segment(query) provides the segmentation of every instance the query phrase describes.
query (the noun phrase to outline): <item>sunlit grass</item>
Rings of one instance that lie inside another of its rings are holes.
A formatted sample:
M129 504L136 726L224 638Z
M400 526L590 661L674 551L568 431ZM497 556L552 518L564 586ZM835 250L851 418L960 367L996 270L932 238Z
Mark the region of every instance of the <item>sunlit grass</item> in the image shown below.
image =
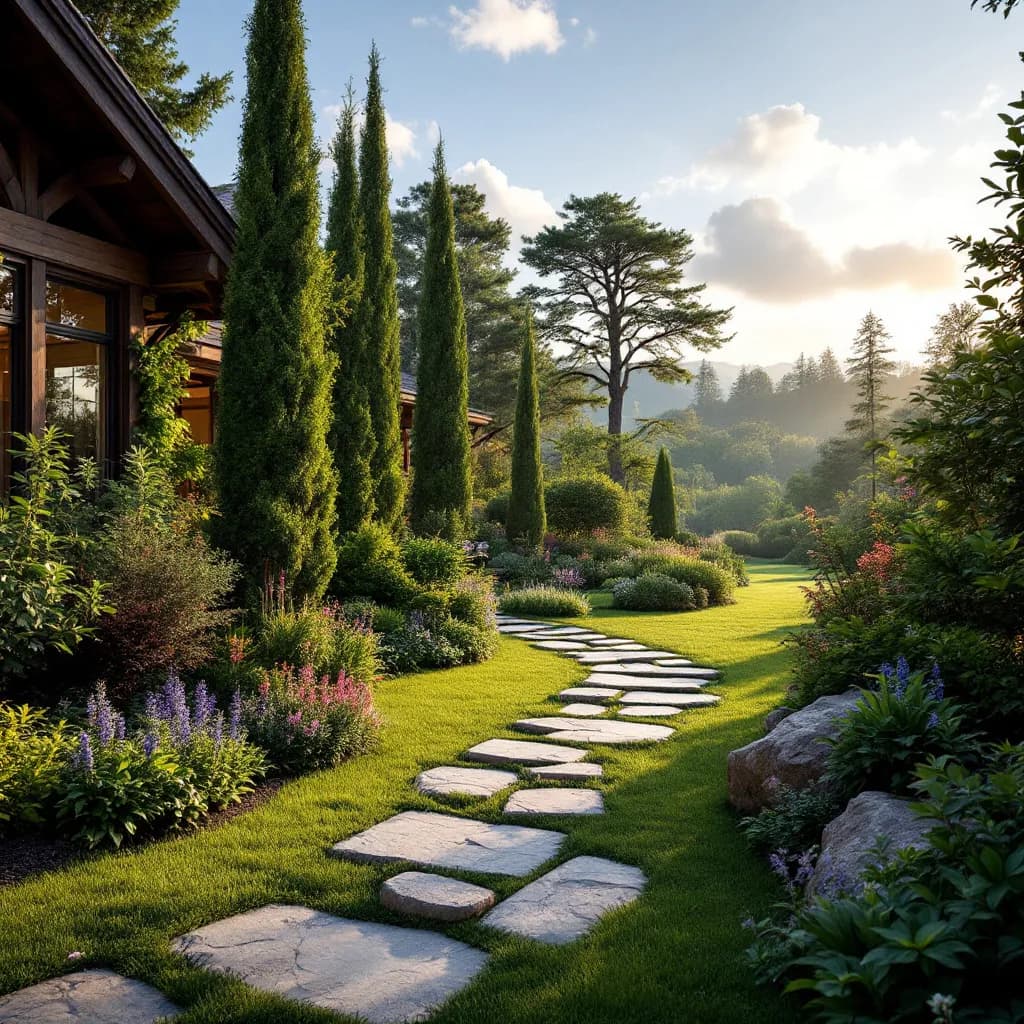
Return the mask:
M778 644L787 630L802 621L801 569L756 564L751 587L739 592L737 605L684 614L626 613L599 606L581 622L724 669L719 706L682 715L672 740L654 747L595 750L605 766L606 815L599 817L522 820L568 833L561 859L587 852L641 866L651 883L639 902L604 919L588 939L556 949L491 933L476 923L447 927L445 932L490 950L492 962L478 980L433 1018L447 1024L584 1024L783 1022L792 1019L774 994L757 990L740 958L745 938L738 921L765 908L774 895L770 877L739 836L724 797L726 752L760 734L762 716L779 701L785 686L786 656ZM300 903L340 915L409 924L377 904L377 887L397 869L344 863L324 855L331 844L405 808L448 810L498 821L504 798L442 802L419 796L409 783L420 769L450 762L469 745L492 736L514 735L506 726L520 716L554 712L551 695L587 675L574 662L505 638L495 659L483 665L407 677L381 685L377 699L386 723L379 750L352 763L290 783L263 807L211 831L92 861L0 891L0 991L5 992L69 970L68 953L82 951L78 966L103 965L154 983L185 1009L181 1024L335 1021L340 1017L256 992L236 982L197 970L169 952L169 938L199 925L270 902ZM505 896L523 883L490 877L486 882Z

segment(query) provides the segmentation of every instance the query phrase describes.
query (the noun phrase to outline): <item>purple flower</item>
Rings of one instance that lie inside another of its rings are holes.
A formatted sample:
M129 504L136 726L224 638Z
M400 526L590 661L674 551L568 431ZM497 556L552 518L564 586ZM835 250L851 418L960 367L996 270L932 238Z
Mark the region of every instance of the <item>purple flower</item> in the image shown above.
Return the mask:
M214 717L213 724L213 738L216 750L220 748L223 739L224 719L223 712L217 711Z
M927 723L927 728L932 729L936 728L939 724L939 718L938 713L933 711L929 716Z
M756 923L753 918L748 916L741 923L741 927L747 930L754 930L756 927Z
M940 700L944 699L944 683L940 673L938 662L933 662L932 668L929 677L929 683L931 696L935 700Z
M115 722L113 708L106 696L105 687L102 682L97 684L94 694L89 697L86 706L89 723L97 732L98 739L101 746L106 747L114 737Z
M202 732L210 715L209 704L209 695L205 681L201 680L196 686L193 699L194 709L192 719L193 728L198 732Z
M155 732L148 732L143 740L143 749L144 755L148 758L152 757L154 753L157 749L159 744L159 738Z
M92 772L94 765L94 758L89 735L86 731L81 731L79 737L79 747L73 761L75 767L86 772Z
M796 873L793 880L796 886L800 888L806 887L814 872L816 858L813 850L808 849L802 853L798 859Z
M115 736L118 741L122 741L125 739L126 729L126 724L124 716L119 713L115 715Z
M786 855L787 851L781 849L771 853L768 858L769 866L774 873L781 878L788 881L790 876Z
M229 713L229 736L231 740L238 740L240 736L242 713L243 708L240 690L236 688L231 701Z
M896 694L899 700L903 700L909 680L910 672L908 663L905 657L900 654L896 664Z

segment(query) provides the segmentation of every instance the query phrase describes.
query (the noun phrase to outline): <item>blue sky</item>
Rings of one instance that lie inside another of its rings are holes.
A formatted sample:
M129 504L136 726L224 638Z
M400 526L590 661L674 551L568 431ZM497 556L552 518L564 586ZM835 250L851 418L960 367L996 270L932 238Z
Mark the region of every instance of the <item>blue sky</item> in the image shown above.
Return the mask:
M832 346L843 355L863 313L872 308L887 322L900 355L911 360L926 344L930 326L947 303L963 298L962 273L944 242L947 236L998 222L998 213L976 206L990 154L1002 136L996 112L1019 91L1024 72L1018 58L1024 22L970 10L968 0L632 0L455 0L305 0L314 107L325 135L349 76L361 91L371 39L383 52L396 195L426 176L437 125L443 130L452 176L480 184L493 208L521 232L535 232L570 194L612 190L640 197L648 215L693 233L697 251L692 277L709 281L709 295L716 303L735 306L735 338L720 355L731 362L774 362ZM244 23L250 0L182 0L179 13L179 50L194 70L235 70L237 98L244 90ZM223 111L194 147L199 170L214 184L232 177L240 116L238 102Z

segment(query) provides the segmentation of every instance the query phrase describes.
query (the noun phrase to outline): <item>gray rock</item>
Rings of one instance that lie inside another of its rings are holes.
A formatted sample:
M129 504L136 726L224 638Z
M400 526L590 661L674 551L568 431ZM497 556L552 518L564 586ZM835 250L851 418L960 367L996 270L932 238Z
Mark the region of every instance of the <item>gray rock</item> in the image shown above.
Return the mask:
M662 659L656 660L655 664L660 667L676 668L693 666L693 662L688 659L677 657Z
M537 630L542 624L517 621L510 623L505 623L499 622L497 627L498 631L504 634L515 636L526 634L530 634Z
M402 861L423 865L519 877L530 874L558 852L565 838L561 833L518 826L497 825L471 819L429 812L407 811L398 814L334 845L330 851L333 856L362 863L387 863Z
M582 686L584 687L570 687L563 690L556 696L558 700L566 702L574 702L578 700L610 702L620 695L622 691L618 689Z
M582 642L567 640L535 640L531 637L527 639L533 640L532 645L538 649L562 652L572 652L585 651L590 649L586 643Z
M717 670L708 668L693 666L669 667L643 662L631 662L627 663L612 663L600 665L599 672L613 674L625 674L645 677L684 680L709 680L716 679L720 674Z
M152 1024L159 1019L176 1017L181 1011L156 989L140 981L125 977L106 969L88 969L51 979L0 997L0 1020L5 1024L130 1024Z
M465 920L479 915L494 905L496 896L491 890L456 879L425 872L409 871L390 878L381 886L380 899L382 905L396 912L450 922Z
M839 720L849 712L858 700L858 691L850 690L843 694L823 697L784 719L768 735L730 753L728 757L728 788L730 801L738 810L748 813L757 812L769 803L771 787L776 783L795 789L805 789L818 782L825 771L829 746L823 741L837 733Z
M782 721L794 713L794 709L784 706L782 706L768 713L765 718L764 723L764 727L765 733L771 732Z
M601 777L604 769L599 764L584 762L579 762L572 764L530 767L527 772L539 778L555 781L581 781Z
M346 1015L363 1017L373 1024L394 1024L425 1019L437 1006L469 984L487 962L487 953L430 931L345 919L302 907L271 905L210 924L175 940L174 947L205 969L234 976L258 989ZM136 1018L124 1017L125 1024Z
M519 777L514 773L501 770L468 768L456 766L442 766L421 772L415 780L415 785L419 792L428 795L464 795L488 797L516 783Z
M620 709L618 713L621 718L647 718L670 717L681 714L682 709L674 706L652 704L648 705L627 706Z
M544 632L550 637L569 637L593 632L582 627L570 626L560 626L553 624L549 624L539 623L538 625L544 628ZM599 633L594 635L600 636Z
M492 739L476 745L468 750L464 756L466 760L490 764L537 765L560 764L583 760L586 755L584 750L552 744L527 741Z
M530 789L518 790L510 796L504 808L505 814L540 814L587 815L604 813L603 797L599 791L591 789L573 788L560 788Z
M609 709L601 705L585 703L570 703L560 709L560 714L576 717L596 717L605 714Z
M643 645L622 638L606 637L602 639L592 641L592 646L604 649L642 649Z
M935 823L917 815L910 809L910 802L884 792L866 791L851 799L843 812L825 827L822 838L821 852L807 890L810 897L833 884L840 886L855 882L863 870L877 859L874 850L879 839L883 837L890 840L886 859L891 859L899 849L910 848L924 849L928 846L924 835Z
M558 945L571 943L588 932L605 913L631 903L640 895L646 883L645 875L640 869L597 857L583 856L570 860L529 884L491 910L483 919L483 923L499 930L524 936L540 942Z
M619 744L649 742L660 742L668 739L675 732L671 727L623 722L608 719L588 720L554 717L543 717L516 721L512 727L523 732L548 735L553 739L599 744Z
M590 687L617 687L622 691L639 690L685 694L701 693L704 687L708 685L708 680L692 679L683 679L678 677L664 678L616 673L601 671L588 676L583 685Z
M654 651L642 647L638 650L623 650L619 649L593 650L569 654L582 664L587 665L615 665L653 662L667 654L662 651Z
M718 696L705 693L677 693L640 690L635 690L624 693L620 700L623 705L670 705L679 708L695 708L712 706L722 700Z

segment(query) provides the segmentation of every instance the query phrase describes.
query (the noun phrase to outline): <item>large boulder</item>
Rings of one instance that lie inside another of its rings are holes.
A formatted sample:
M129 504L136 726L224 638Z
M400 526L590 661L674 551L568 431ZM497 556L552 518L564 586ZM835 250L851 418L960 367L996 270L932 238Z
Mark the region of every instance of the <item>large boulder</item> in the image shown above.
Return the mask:
M794 709L786 706L780 706L767 714L764 721L764 731L766 734L772 731L785 719L794 714Z
M911 848L923 849L928 846L925 835L934 822L914 814L908 801L884 792L866 791L852 798L843 812L825 827L822 838L821 852L807 890L809 896L855 890L860 873L878 859L876 845L883 836L888 840L885 860L892 859L900 849Z
M783 719L766 736L730 753L728 759L728 788L731 804L742 812L755 813L770 804L772 791L778 785L799 789L805 789L818 782L825 771L829 747L824 741L838 732L838 720L853 708L859 697L859 691L850 690L842 694L822 697Z

